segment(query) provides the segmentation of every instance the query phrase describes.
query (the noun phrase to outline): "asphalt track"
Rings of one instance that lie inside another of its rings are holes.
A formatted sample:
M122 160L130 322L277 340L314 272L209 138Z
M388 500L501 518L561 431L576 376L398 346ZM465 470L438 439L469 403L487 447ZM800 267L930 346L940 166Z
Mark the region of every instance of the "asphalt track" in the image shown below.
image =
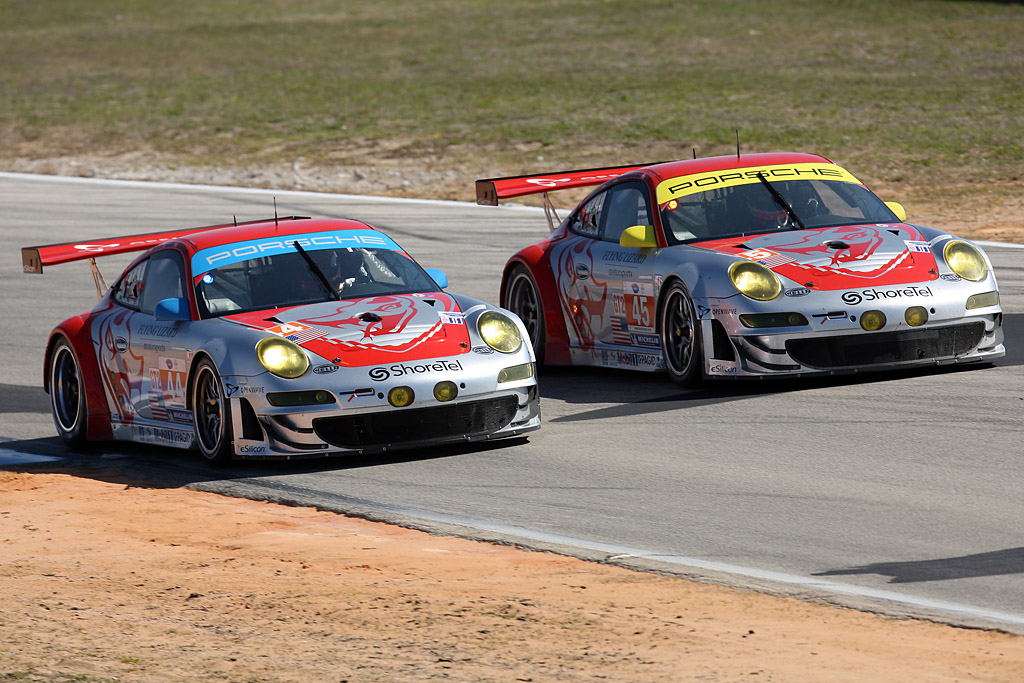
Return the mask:
M313 193L59 178L0 173L0 280L3 284L0 379L0 467L21 468L44 455L147 477L158 482L240 496L318 506L428 530L552 550L628 566L876 610L1024 634L1024 488L1021 481L1024 339L1024 250L1012 245L989 245L1000 282L1009 354L990 368L942 370L809 381L720 383L691 391L677 391L664 376L606 370L556 369L541 374L544 427L524 440L396 456L307 463L246 463L227 471L212 470L186 452L110 444L85 454L68 453L56 438L41 383L43 342L56 321L92 306L97 298L87 265L79 263L49 268L43 276L21 274L20 247L265 217L291 214L362 219L385 230L424 265L444 268L454 290L496 303L500 269L509 254L547 234L543 214L534 209L368 198ZM115 256L99 261L110 282L129 259Z

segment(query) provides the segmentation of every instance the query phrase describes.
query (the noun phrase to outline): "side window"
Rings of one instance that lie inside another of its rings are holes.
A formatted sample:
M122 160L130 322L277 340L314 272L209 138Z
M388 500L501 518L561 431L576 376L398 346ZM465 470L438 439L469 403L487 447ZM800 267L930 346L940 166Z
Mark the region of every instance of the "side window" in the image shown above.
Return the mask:
M127 272L120 282L116 285L112 297L117 303L130 308L138 309L140 304L140 298L142 293L143 281L149 261L147 260L140 263Z
M645 186L639 183L626 183L613 188L607 193L609 197L605 204L604 217L604 223L602 227L602 239L617 243L622 233L626 228L637 225L651 225Z
M159 302L164 299L172 297L176 298L184 296L184 269L181 255L175 250L169 249L155 254L150 258L142 289L140 311L147 313L152 313Z
M573 217L569 225L569 229L574 232L583 236L597 238L600 236L600 220L603 206L608 193L604 192L594 197L585 204Z

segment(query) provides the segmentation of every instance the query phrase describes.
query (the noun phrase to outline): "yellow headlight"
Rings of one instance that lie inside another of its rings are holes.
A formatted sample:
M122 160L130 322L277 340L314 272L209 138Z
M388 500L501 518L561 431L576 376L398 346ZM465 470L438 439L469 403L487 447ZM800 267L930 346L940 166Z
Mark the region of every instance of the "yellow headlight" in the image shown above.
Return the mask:
M860 320L860 326L867 331L875 331L884 327L887 321L886 316L880 311L871 310L862 314Z
M404 386L400 386L391 389L388 393L388 400L390 404L396 407L404 407L410 405L414 401L415 397L414 391L410 387Z
M513 353L519 350L522 344L522 339L516 324L506 316L494 311L487 311L480 315L477 321L478 331L485 342L494 349L503 353Z
M927 323L929 317L927 309L921 306L913 306L905 310L905 319L908 325L916 327Z
M957 240L950 240L943 249L944 257L951 270L957 275L966 280L978 282L987 276L987 269L984 258L976 248L965 242Z
M739 292L750 298L761 301L767 301L776 298L782 291L781 281L773 272L766 267L753 261L740 261L732 264L729 270L729 276L733 284Z
M261 340L256 347L257 355L262 365L269 371L278 376L289 379L298 377L304 374L309 366L309 361L304 351L296 344L286 339L278 337L269 337Z

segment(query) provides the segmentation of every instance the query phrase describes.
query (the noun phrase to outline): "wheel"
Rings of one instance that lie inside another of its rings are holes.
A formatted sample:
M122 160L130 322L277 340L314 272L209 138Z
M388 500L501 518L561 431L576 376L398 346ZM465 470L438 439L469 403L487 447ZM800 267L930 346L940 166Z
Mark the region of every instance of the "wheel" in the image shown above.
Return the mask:
M523 321L531 341L538 365L543 365L545 345L544 313L543 307L536 283L526 267L517 264L513 269L507 282L505 299L507 308L516 314Z
M203 359L199 363L193 379L191 400L194 426L198 448L203 458L212 464L220 466L229 463L233 457L233 440L229 404L224 395L222 382L215 365L208 359Z
M49 391L53 420L59 435L65 444L72 448L80 448L86 443L87 413L84 387L80 365L74 350L66 338L60 337L54 347L51 357L49 371Z
M703 355L699 322L693 302L684 285L678 281L674 281L663 296L659 320L660 324L662 351L666 367L671 379L680 386L692 386L702 379Z

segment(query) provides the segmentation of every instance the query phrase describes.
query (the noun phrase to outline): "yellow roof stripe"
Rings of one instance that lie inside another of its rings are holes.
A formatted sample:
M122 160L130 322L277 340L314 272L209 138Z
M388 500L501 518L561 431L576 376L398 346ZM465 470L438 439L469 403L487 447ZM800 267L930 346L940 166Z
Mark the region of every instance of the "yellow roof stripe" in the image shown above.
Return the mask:
M760 182L757 175L764 174L767 180L809 180L814 179L829 180L862 184L852 174L837 165L824 163L797 163L743 168L728 170L721 170L683 176L666 180L658 184L656 192L659 206L671 200L709 190Z

